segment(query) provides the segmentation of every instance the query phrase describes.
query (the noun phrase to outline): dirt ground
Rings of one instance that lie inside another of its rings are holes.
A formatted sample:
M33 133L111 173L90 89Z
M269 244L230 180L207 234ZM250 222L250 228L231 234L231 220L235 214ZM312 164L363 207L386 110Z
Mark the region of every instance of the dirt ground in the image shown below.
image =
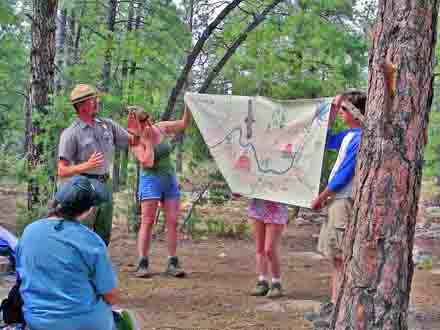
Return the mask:
M253 241L249 238L219 238L214 235L200 236L195 239L182 239L177 252L188 275L185 279L173 279L161 275L167 258L166 241L160 237L153 242L150 258L152 277L147 279L138 279L133 276L136 260L136 243L123 221L115 221L110 251L115 268L118 272L122 296L120 306L127 307L136 313L141 329L173 329L177 330L190 329L254 329L291 330L312 329L311 324L302 319L303 312L329 296L330 266L323 260L316 259L314 254L319 228L319 223L304 221L290 224L285 232L282 242L282 277L285 296L275 301L259 297L250 297L247 293L255 285ZM411 295L410 330L440 330L440 274L426 270L416 270ZM0 224L10 228L14 227L16 194L3 187L0 191ZM234 222L244 221L246 210L242 207L243 203L237 202L236 207L212 207L204 211L208 216L211 211L212 216L226 218ZM440 242L435 242L435 257L440 257ZM316 218L312 213L302 213L303 218Z

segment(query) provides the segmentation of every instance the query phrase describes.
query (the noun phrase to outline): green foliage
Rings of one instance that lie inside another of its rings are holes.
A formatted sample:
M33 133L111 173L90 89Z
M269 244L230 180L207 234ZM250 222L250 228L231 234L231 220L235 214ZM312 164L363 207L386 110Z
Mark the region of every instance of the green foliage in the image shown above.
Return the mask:
M6 158L12 157L16 160L18 152L21 152L24 135L23 131L24 123L24 115L22 110L24 99L25 82L27 72L26 63L28 56L28 51L25 46L28 30L21 25L19 20L21 12L17 9L15 1L7 0L0 3L0 110L0 147L4 150Z
M13 9L16 4L15 1L5 0L3 0L0 4L0 33L5 26L16 24L18 18L17 17L14 13Z
M427 177L433 177L440 178L440 109L440 84L435 83L433 87L434 96L430 114L429 119L428 142L427 146L425 147L423 175ZM439 62L440 56L440 46L438 42L436 48L436 62L437 64L435 70L437 73L440 69Z
M332 15L344 14L349 17L351 7L347 5L347 1L309 1L300 9L286 8L290 15L285 16L271 16L255 31L248 38L246 43L228 65L224 74L227 80L231 80L233 94L250 95L260 94L278 99L312 98L335 95L348 87L357 87L361 85L361 73L366 64L366 43L364 37L355 30L332 22ZM235 36L242 30L245 23L241 17L237 15L235 24L228 25L227 35Z
M438 87L435 90L435 98L432 106L432 110L430 116L430 121L428 133L428 143L425 150L424 158L425 162L423 174L428 177L436 177L440 176L440 115L439 106Z
M17 202L17 214L16 218L17 232L17 236L21 236L26 226L31 223L38 219L40 219L47 216L48 212L47 205L46 203L40 203L33 208L32 210L28 210L26 205Z
M17 167L17 176L22 181L33 179L42 187L55 188L53 184L56 173L58 143L61 132L76 119L76 114L69 100L69 93L76 83L85 83L101 87L106 51L110 46L111 54L111 85L107 93L102 97L101 116L111 117L122 125L126 125L126 113L122 110L126 104L135 104L143 106L154 118L158 118L167 101L168 94L178 73L178 67L183 60L185 45L189 43L189 36L175 6L159 0L152 0L144 7L135 8L135 16L139 16L139 27L135 29L137 20L133 20L133 31L127 31L127 23L116 23L111 42L103 36L108 35L105 17L107 7L100 3L93 4L81 1L65 2L60 4L67 10L67 14L76 18L75 34L81 31L81 35L70 35L74 42L78 38L78 51L68 48L68 44L63 45L65 58L57 72L62 79L62 89L55 95L50 95L50 104L45 108L46 115L33 111L32 121L41 128L40 134L34 138L34 143L41 146L41 163L32 168L25 165ZM22 16L15 16L21 19L16 27L7 25L7 29L0 25L0 36L2 44L0 51L0 129L0 148L11 147L11 155L3 158L0 168L13 168L10 163L3 165L8 160L15 161L20 160L23 155L24 121L23 103L25 92L24 84L28 77L28 55L30 31L25 30ZM128 3L119 3L116 21L123 22L127 19ZM44 191L41 197L45 201L49 192ZM0 7L0 19L3 13L3 7ZM73 33L67 28L67 34ZM131 203L130 208L137 207Z
M85 83L101 87L106 56L110 51L111 57L109 89L102 98L101 115L111 117L126 126L126 114L123 109L127 104L143 106L155 120L159 119L191 46L212 18L211 7L196 2L193 36L189 33L186 20L190 10L184 13L170 1L154 0L141 2L141 6L135 5L131 32L127 25L130 1L119 1L114 32L108 32L107 19L108 4L97 1L59 1L60 9L66 9L69 18L75 17L74 36L69 28L63 49L56 49L60 64L55 73L61 77L61 90L52 95L44 116L34 112L32 121L39 124L42 130L35 140L42 148L41 164L32 169L28 168L23 156L25 117L23 109L29 77L30 24L26 14L30 12L30 1L5 0L0 3L0 149L2 156L0 163L0 175L16 175L23 182L32 178L44 188L45 197L52 193L56 171L58 139L62 131L76 119L76 114L69 100L70 91L76 83ZM299 1L298 7L284 2L252 33L223 70L208 92L247 95L259 94L278 99L309 98L334 95L348 87L357 87L365 85L363 78L366 64L366 40L353 25L353 3L347 0ZM225 49L254 17L248 12L260 12L271 0L245 2L240 10L227 17L216 35L208 41L193 73L193 89L203 81L210 70L224 54ZM192 125L185 139L184 148L193 180L212 178L218 171L196 126ZM130 198L124 206L131 226L136 227L138 222L137 206L133 197L136 178L135 163L131 159L128 163L128 183ZM228 193L214 188L211 192L213 201L221 202ZM36 214L22 213L23 223L38 216L44 206L37 206ZM335 156L330 154L326 159L326 173ZM179 98L178 109L183 108L183 102ZM190 220L197 224L197 215ZM74 42L69 47L68 38ZM214 180L222 181L221 175Z
M209 201L214 204L216 205L225 203L226 201L230 199L230 195L231 193L225 184L223 187L217 186L210 188L208 192L209 196ZM221 177L222 181L224 181L223 177Z
M186 232L191 234L193 238L197 238L209 236L213 236L223 238L228 238L243 239L250 236L250 228L247 221L243 221L236 223L231 222L224 219L207 218L199 216L197 213L193 213L191 217L187 223Z
M198 216L196 210L193 210L193 212L191 215L191 216L187 221L186 225L185 230L187 233L191 233L194 237L195 234L196 236L198 232L196 229L198 226L202 221Z

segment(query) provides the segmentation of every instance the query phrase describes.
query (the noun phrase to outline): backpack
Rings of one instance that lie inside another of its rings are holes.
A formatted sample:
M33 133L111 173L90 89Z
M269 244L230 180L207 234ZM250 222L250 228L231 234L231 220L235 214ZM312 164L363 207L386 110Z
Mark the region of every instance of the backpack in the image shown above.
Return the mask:
M23 301L19 289L22 280L18 279L15 285L11 289L9 293L7 298L6 298L1 302L0 309L3 315L3 320L5 324L25 324L25 322L22 310L23 305Z
M119 310L117 311L113 310L113 316L115 324L114 330L139 330L136 320L133 314L127 310Z

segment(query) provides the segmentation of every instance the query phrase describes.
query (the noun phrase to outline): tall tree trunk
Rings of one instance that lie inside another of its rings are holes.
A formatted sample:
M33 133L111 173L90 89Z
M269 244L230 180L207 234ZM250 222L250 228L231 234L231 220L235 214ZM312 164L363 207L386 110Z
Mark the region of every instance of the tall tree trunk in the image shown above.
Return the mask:
M29 158L27 154L30 150L30 146L32 142L32 111L30 103L30 80L27 84L26 82L25 91L25 97L23 105L23 112L25 115L25 127L24 146L23 150L26 156L24 157L27 159Z
M107 33L106 48L104 58L104 62L102 70L102 82L101 89L105 92L109 92L111 85L111 76L112 56L115 25L117 9L118 0L108 0L107 17ZM120 158L120 150L116 149L115 152L112 177L113 191L118 193L119 189L119 180Z
M80 44L82 29L82 24L81 20L78 20L77 28L73 45L73 59L75 64L79 62L80 56ZM86 12L87 3L88 2L84 1L81 8L80 13L80 18L84 17L84 16Z
M67 14L66 21L66 34L65 38L64 57L64 63L65 71L68 71L71 66L75 63L75 41L76 21L75 8L71 8ZM70 78L69 78L64 82L65 86L64 86L66 90L70 90L72 87L72 82Z
M102 73L102 89L106 92L110 90L111 78L111 73L112 55L114 34L117 9L117 4L118 4L117 0L108 0L107 25L107 37L106 44L107 42L105 53L104 63Z
M121 151L120 171L119 180L120 186L126 186L127 182L128 164L129 157L129 153L128 149ZM132 54L128 53L123 61L121 72L121 93L122 97L127 97L126 101L129 103L129 96L125 94L125 86L129 79L128 75L129 71L129 61ZM132 32L135 18L135 14L134 9L135 0L130 0L129 5L128 11L127 26L127 36Z
M74 61L74 51L76 23L76 20L75 9L72 9L67 17L67 32L65 40L66 44L65 47L65 59L64 61L66 66L70 66L73 65Z
M55 91L58 95L63 87L64 57L64 50L66 34L67 16L67 9L61 9L59 13L59 17L57 21L57 27L56 50L56 62L55 87Z
M140 226L141 204L138 196L139 190L140 168L139 161L135 160L136 162L136 187L134 199L135 201L135 206L133 212L134 213L132 219L134 219L134 223L129 223L129 230L137 232ZM145 13L147 3L146 0L136 0L137 5L136 12L135 26L134 28L136 32L136 42L138 39L138 31L141 25L142 17ZM129 90L133 90L135 82L136 76L136 71L137 65L135 60L131 61L129 76ZM129 96L129 102L131 102L131 96Z
M184 133L180 133L176 138L176 173L182 173L183 169L183 151ZM192 49L193 31L194 8L194 0L189 0L188 9L188 28L191 35L191 43L190 45ZM184 90L187 91L192 84L191 70L188 74Z
M419 1L393 0L379 0L378 17L369 58L369 78L367 116L367 126L363 133L362 141L358 158L357 173L355 180L353 221L348 226L344 242L344 273L332 322L332 328L339 330L371 330L376 329L407 330L407 315L413 272L412 252L423 164L423 132L428 123L428 115L432 103L438 0ZM397 67L397 95L393 98L388 97L380 68L388 51Z
M32 123L29 128L29 133L30 141L27 152L29 168L34 169L39 165L42 160L42 146L36 142L38 136L42 131L40 124L42 118L48 113L49 95L53 93L53 88L55 69L55 36L56 30L57 0L33 0L33 10L31 30L32 34L31 64L30 106L32 113ZM39 192L37 184L35 180L30 180L28 187L28 208L32 209L35 204L39 202Z

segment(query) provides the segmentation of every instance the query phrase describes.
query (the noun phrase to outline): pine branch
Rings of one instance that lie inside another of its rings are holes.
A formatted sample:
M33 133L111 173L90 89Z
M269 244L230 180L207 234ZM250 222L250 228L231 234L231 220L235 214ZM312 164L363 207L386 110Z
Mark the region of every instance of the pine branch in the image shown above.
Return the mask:
M252 32L257 26L263 22L268 14L280 3L285 0L274 0L271 4L266 7L260 14L255 16L255 18L245 29L237 38L233 44L229 48L222 58L217 64L211 72L199 90L199 93L205 93L214 79L216 78L230 58L234 55L235 52L238 48L247 38L250 32Z
M202 49L205 43L218 26L232 10L236 8L243 0L234 0L229 4L228 4L208 26L204 31L194 47L191 53L187 57L186 63L177 81L175 86L172 91L169 97L167 107L161 116L161 120L168 120L171 116L173 112L178 96L182 90L185 84L187 77L193 66L193 65Z

